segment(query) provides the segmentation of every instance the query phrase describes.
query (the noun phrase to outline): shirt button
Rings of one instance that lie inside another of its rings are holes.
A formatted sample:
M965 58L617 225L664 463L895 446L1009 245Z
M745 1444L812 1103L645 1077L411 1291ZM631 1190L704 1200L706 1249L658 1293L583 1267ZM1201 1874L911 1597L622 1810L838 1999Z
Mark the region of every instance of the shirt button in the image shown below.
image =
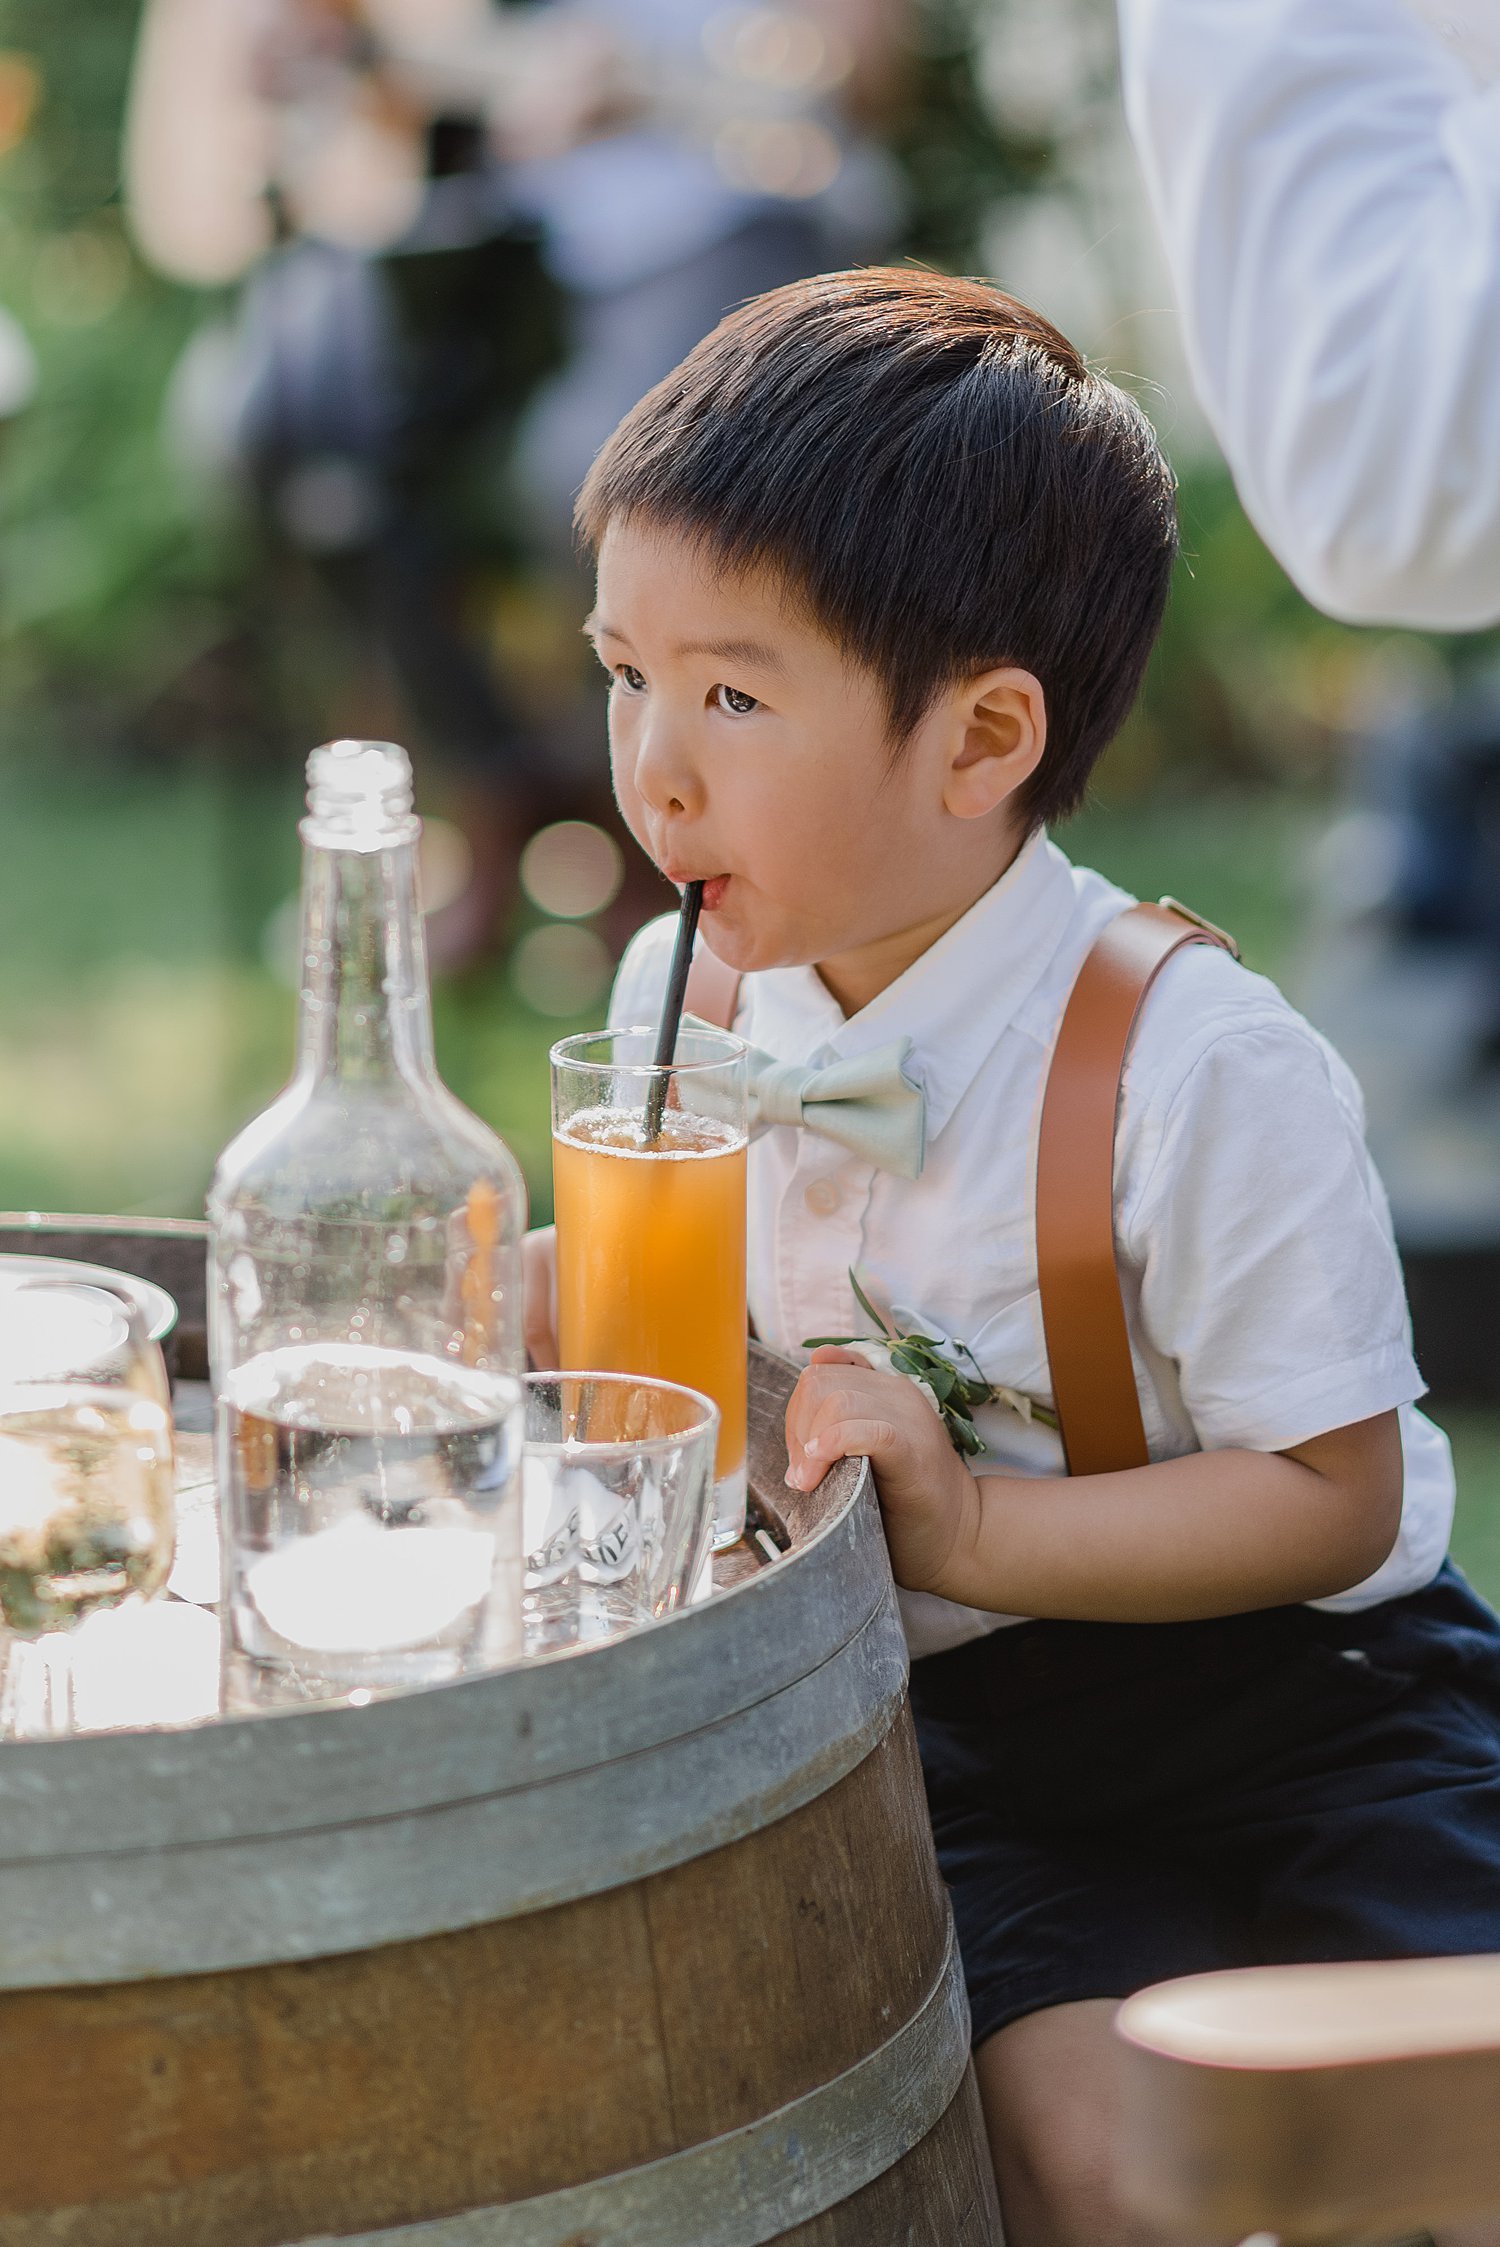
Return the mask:
M839 1208L842 1197L839 1187L833 1180L824 1178L809 1184L804 1196L805 1205L812 1214L820 1216L829 1216Z

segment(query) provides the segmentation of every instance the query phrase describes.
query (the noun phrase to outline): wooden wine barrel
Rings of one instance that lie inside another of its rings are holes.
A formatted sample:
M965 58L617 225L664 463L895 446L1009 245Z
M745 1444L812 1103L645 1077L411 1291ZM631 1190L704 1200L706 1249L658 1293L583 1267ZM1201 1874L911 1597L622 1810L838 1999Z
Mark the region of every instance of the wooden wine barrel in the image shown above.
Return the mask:
M186 1729L0 1745L0 2247L564 2247L845 2247L988 2247L1000 2234L968 2053L967 2014L906 1705L904 1647L868 1471L850 1462L806 1500L781 1487L787 1368L758 1352L752 1370L752 1485L781 1503L788 1550L761 1568L739 1552L721 1597L626 1639L372 1704L235 1718ZM114 1260L163 1277L148 1235L115 1233ZM72 1254L102 1256L98 1235L75 1232ZM165 1248L184 1294L181 1228ZM184 1295L184 1327L201 1326L202 1299ZM0 1248L24 1244L1 1218Z

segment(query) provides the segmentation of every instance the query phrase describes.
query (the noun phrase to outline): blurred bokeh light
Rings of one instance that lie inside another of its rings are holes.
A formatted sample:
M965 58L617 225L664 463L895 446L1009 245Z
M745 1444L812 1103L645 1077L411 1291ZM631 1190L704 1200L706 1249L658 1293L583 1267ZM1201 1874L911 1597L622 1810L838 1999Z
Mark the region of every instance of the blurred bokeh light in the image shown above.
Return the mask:
M598 1008L607 995L615 963L607 945L594 930L572 923L554 922L528 930L517 943L511 961L511 981L522 1002L544 1017L570 1019Z
M585 919L604 912L618 895L624 876L623 856L614 838L599 827L584 821L561 821L542 829L528 841L520 861L520 880L526 896L542 912L561 919Z

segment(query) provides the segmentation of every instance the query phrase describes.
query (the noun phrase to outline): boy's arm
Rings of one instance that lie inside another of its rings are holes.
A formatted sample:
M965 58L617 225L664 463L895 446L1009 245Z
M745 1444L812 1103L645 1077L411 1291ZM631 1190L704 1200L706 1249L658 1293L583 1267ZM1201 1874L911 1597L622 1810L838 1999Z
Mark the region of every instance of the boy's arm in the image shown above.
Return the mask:
M538 1371L556 1371L560 1356L557 1337L557 1270L555 1225L531 1230L522 1239L522 1259L524 1310L524 1335L530 1369Z
M1064 1479L975 1476L954 1450L924 1396L902 1376L871 1369L847 1352L824 1348L804 1371L787 1412L789 1483L811 1489L837 1457L864 1455L872 1461L897 1583L977 1608L1032 1617L1131 1622L1191 1620L1330 1596L1371 1575L1393 1547L1400 1524L1403 1474L1398 1417L1392 1410L1274 1454L1234 1448L1204 1452L1124 1472Z
M1412 9L1392 0L1121 0L1122 66L1127 108L1171 267L1196 384L1254 525L1309 599L1339 618L1457 631L1500 618L1500 419L1493 407L1494 340L1500 308L1500 179L1492 159L1500 120L1500 85L1480 90ZM1493 53L1495 12L1489 4L1481 37ZM1281 351L1265 352L1266 336L1287 339Z

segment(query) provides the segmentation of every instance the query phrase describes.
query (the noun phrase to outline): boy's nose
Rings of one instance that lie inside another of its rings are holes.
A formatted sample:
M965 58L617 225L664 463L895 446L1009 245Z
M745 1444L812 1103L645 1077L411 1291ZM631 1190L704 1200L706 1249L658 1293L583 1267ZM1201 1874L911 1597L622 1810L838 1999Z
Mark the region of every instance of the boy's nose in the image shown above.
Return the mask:
M633 776L637 792L648 808L659 815L675 817L696 812L702 808L702 787L693 761L671 723L659 720L643 729Z

